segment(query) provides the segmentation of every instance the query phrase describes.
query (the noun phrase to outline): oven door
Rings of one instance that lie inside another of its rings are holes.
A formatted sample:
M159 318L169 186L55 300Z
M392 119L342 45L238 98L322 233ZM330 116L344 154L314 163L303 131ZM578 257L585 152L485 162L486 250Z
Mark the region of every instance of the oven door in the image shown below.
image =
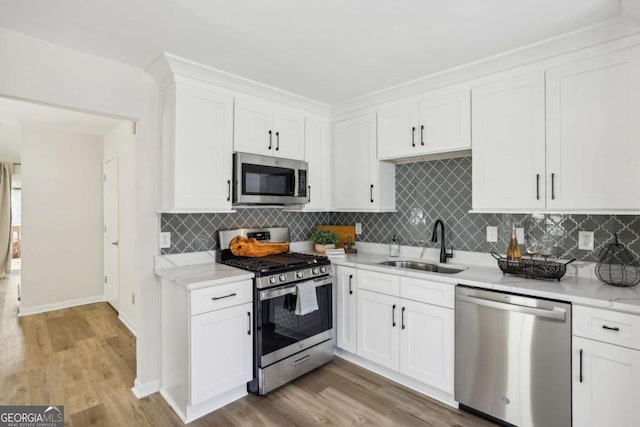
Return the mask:
M258 323L257 328L257 356L259 367L263 368L280 360L331 338L332 334L332 277L314 279L319 310L301 316L295 314L296 298L296 284L262 290L259 293L256 319Z
M300 204L308 202L307 195L307 163L302 161L243 153L234 153L234 173L233 204L277 204L281 205L294 204Z

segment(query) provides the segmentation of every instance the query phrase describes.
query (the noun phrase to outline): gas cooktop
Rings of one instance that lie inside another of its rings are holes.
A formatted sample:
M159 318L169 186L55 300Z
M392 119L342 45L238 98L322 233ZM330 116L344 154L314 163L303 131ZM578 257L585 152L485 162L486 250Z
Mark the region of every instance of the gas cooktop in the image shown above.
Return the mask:
M328 258L324 256L291 252L275 255L260 257L239 257L232 254L229 249L221 251L221 258L219 262L232 266L253 272L258 276L291 271L330 264Z

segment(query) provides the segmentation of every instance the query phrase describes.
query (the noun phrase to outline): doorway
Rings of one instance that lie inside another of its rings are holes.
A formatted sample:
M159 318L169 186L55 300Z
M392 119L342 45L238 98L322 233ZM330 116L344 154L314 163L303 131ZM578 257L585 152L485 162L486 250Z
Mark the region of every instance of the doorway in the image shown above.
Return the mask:
M119 255L118 184L118 158L114 157L105 161L104 166L103 190L104 202L104 259L105 299L116 311L120 311Z

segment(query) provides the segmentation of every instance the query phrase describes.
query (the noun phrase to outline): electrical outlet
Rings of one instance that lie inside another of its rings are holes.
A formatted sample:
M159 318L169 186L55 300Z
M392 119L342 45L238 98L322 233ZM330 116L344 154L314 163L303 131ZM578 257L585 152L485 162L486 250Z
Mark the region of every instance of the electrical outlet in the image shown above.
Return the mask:
M160 232L159 237L159 244L161 249L170 248L171 246L171 233L169 232Z
M525 239L524 228L519 227L515 229L516 233L516 238L519 244L521 245L525 243Z
M498 239L498 227L496 226L487 226L486 229L486 238L487 242L495 243Z
M355 234L359 235L362 234L362 223L356 223L355 226Z
M579 231L578 242L578 250L586 250L590 251L594 250L594 232L590 231Z

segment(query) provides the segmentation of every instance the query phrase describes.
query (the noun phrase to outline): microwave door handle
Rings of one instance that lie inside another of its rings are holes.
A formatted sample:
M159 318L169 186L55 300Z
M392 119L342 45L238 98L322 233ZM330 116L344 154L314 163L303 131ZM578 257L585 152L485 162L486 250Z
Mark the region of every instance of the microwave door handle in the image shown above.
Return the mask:
M292 172L293 177L292 181L290 185L290 195L295 197L298 193L298 184L299 176L298 169L294 169Z

